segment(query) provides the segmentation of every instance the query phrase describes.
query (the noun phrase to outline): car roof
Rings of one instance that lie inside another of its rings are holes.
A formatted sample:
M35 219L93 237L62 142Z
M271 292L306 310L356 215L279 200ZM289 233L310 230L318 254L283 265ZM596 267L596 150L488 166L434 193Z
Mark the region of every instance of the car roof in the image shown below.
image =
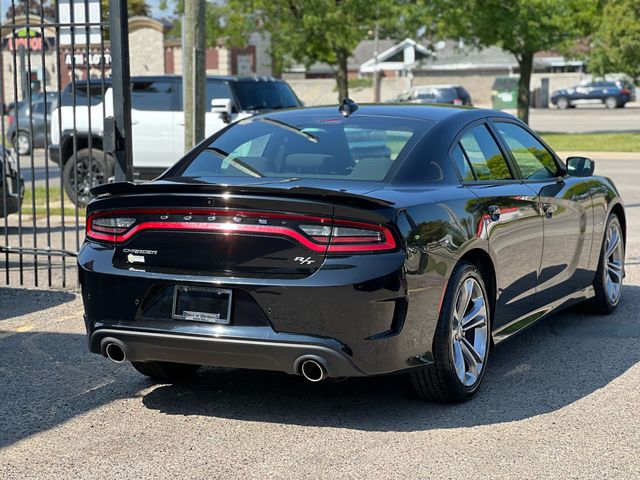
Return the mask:
M433 104L403 104L360 104L358 110L351 115L355 117L359 115L402 118L435 122L441 122L447 120L457 120L468 123L481 118L492 117L517 118L512 115L501 111L458 106L453 106ZM302 111L311 115L321 115L334 116L339 114L337 105L331 106L308 107L269 112L264 115L289 123L287 119L299 118Z
M418 90L430 88L458 88L462 87L461 85L445 84L431 84L427 85L421 85L412 87L412 90Z
M230 82L260 82L280 83L285 81L271 77L259 76L240 77L230 76L213 76L209 75L205 78L209 80L218 80ZM168 80L179 80L183 77L180 75L150 75L146 76L131 76L131 82L146 82ZM104 82L105 85L109 85L113 82L111 77L107 77L103 79L77 80L74 82L76 86L85 85L88 83L91 85L100 85ZM73 83L68 83L69 88Z

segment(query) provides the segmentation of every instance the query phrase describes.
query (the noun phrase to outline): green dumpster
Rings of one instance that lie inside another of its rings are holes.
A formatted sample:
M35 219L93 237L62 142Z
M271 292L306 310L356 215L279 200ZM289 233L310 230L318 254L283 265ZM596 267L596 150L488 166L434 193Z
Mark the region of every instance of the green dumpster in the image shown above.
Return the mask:
M518 77L496 77L493 84L492 91L492 109L513 109L517 108L518 83L519 79Z

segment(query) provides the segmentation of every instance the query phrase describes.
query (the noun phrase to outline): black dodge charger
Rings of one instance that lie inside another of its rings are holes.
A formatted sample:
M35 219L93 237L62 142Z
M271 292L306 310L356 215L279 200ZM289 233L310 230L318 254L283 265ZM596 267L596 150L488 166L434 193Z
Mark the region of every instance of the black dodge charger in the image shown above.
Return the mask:
M326 107L273 112L239 121L207 139L156 180L142 184L118 183L96 187L87 214L86 240L78 257L90 350L118 362L130 361L137 371L160 380L184 380L204 365L282 371L316 382L326 379L406 372L421 398L456 403L468 399L480 388L492 347L557 310L587 300L598 313L611 313L619 303L624 273L625 211L613 181L593 175L594 162L582 157L570 157L565 165L541 139L515 117L491 110L413 105L360 106L346 102L341 109Z

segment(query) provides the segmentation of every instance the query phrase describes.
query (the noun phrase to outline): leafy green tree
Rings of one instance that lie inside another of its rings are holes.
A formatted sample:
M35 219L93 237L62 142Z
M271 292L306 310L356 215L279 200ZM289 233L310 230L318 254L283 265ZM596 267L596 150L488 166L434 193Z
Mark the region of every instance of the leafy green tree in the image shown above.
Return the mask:
M608 0L603 7L601 22L592 39L592 48L589 55L589 67L595 73L602 76L608 73L625 73L636 80L640 80L640 2L636 0Z
M150 16L151 10L149 6L145 0L127 0L128 12L129 16ZM103 14L106 16L106 14L109 10L109 0L101 0Z
M24 15L28 12L36 17L54 19L56 14L56 9L55 5L52 5L50 1L46 1L42 2L38 0L18 0L7 9L6 15L6 19L10 21L14 18L14 16Z
M575 45L576 40L581 39L593 31L600 0L435 0L430 5L436 8L440 36L458 37L479 46L498 46L514 55L519 65L520 75L518 90L518 117L528 123L529 112L530 84L534 54L541 51L556 50L567 52Z
M348 59L359 42L370 36L377 22L382 32L403 32L397 36L410 35L417 27L412 9L419 3L411 0L228 0L225 33L228 39L236 44L246 40L250 34L257 31L269 35L271 43L270 53L274 72L277 76L292 60L309 66L316 62L329 63L335 74L339 99L348 96Z

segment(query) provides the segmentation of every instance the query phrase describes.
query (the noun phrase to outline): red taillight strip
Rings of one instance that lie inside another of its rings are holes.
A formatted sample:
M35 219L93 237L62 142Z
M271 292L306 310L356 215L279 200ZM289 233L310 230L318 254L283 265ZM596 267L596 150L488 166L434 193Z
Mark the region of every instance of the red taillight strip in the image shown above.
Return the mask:
M126 241L141 231L153 229L164 230L205 231L224 233L254 233L284 236L291 238L310 250L321 253L362 252L382 251L395 249L397 245L390 230L379 225L343 220L331 220L330 218L268 212L253 212L229 210L216 210L172 209L133 209L92 212L88 217L86 235L92 239L119 243ZM385 241L379 242L377 237L332 237L329 245L315 243L301 233L288 227L269 225L259 225L227 223L180 222L158 221L148 221L135 225L129 230L124 233L112 234L98 232L93 228L93 219L107 216L132 215L136 214L180 214L203 215L232 217L237 216L308 221L322 224L327 223L382 232ZM341 242L359 242L365 241L372 243L351 244L345 245Z

